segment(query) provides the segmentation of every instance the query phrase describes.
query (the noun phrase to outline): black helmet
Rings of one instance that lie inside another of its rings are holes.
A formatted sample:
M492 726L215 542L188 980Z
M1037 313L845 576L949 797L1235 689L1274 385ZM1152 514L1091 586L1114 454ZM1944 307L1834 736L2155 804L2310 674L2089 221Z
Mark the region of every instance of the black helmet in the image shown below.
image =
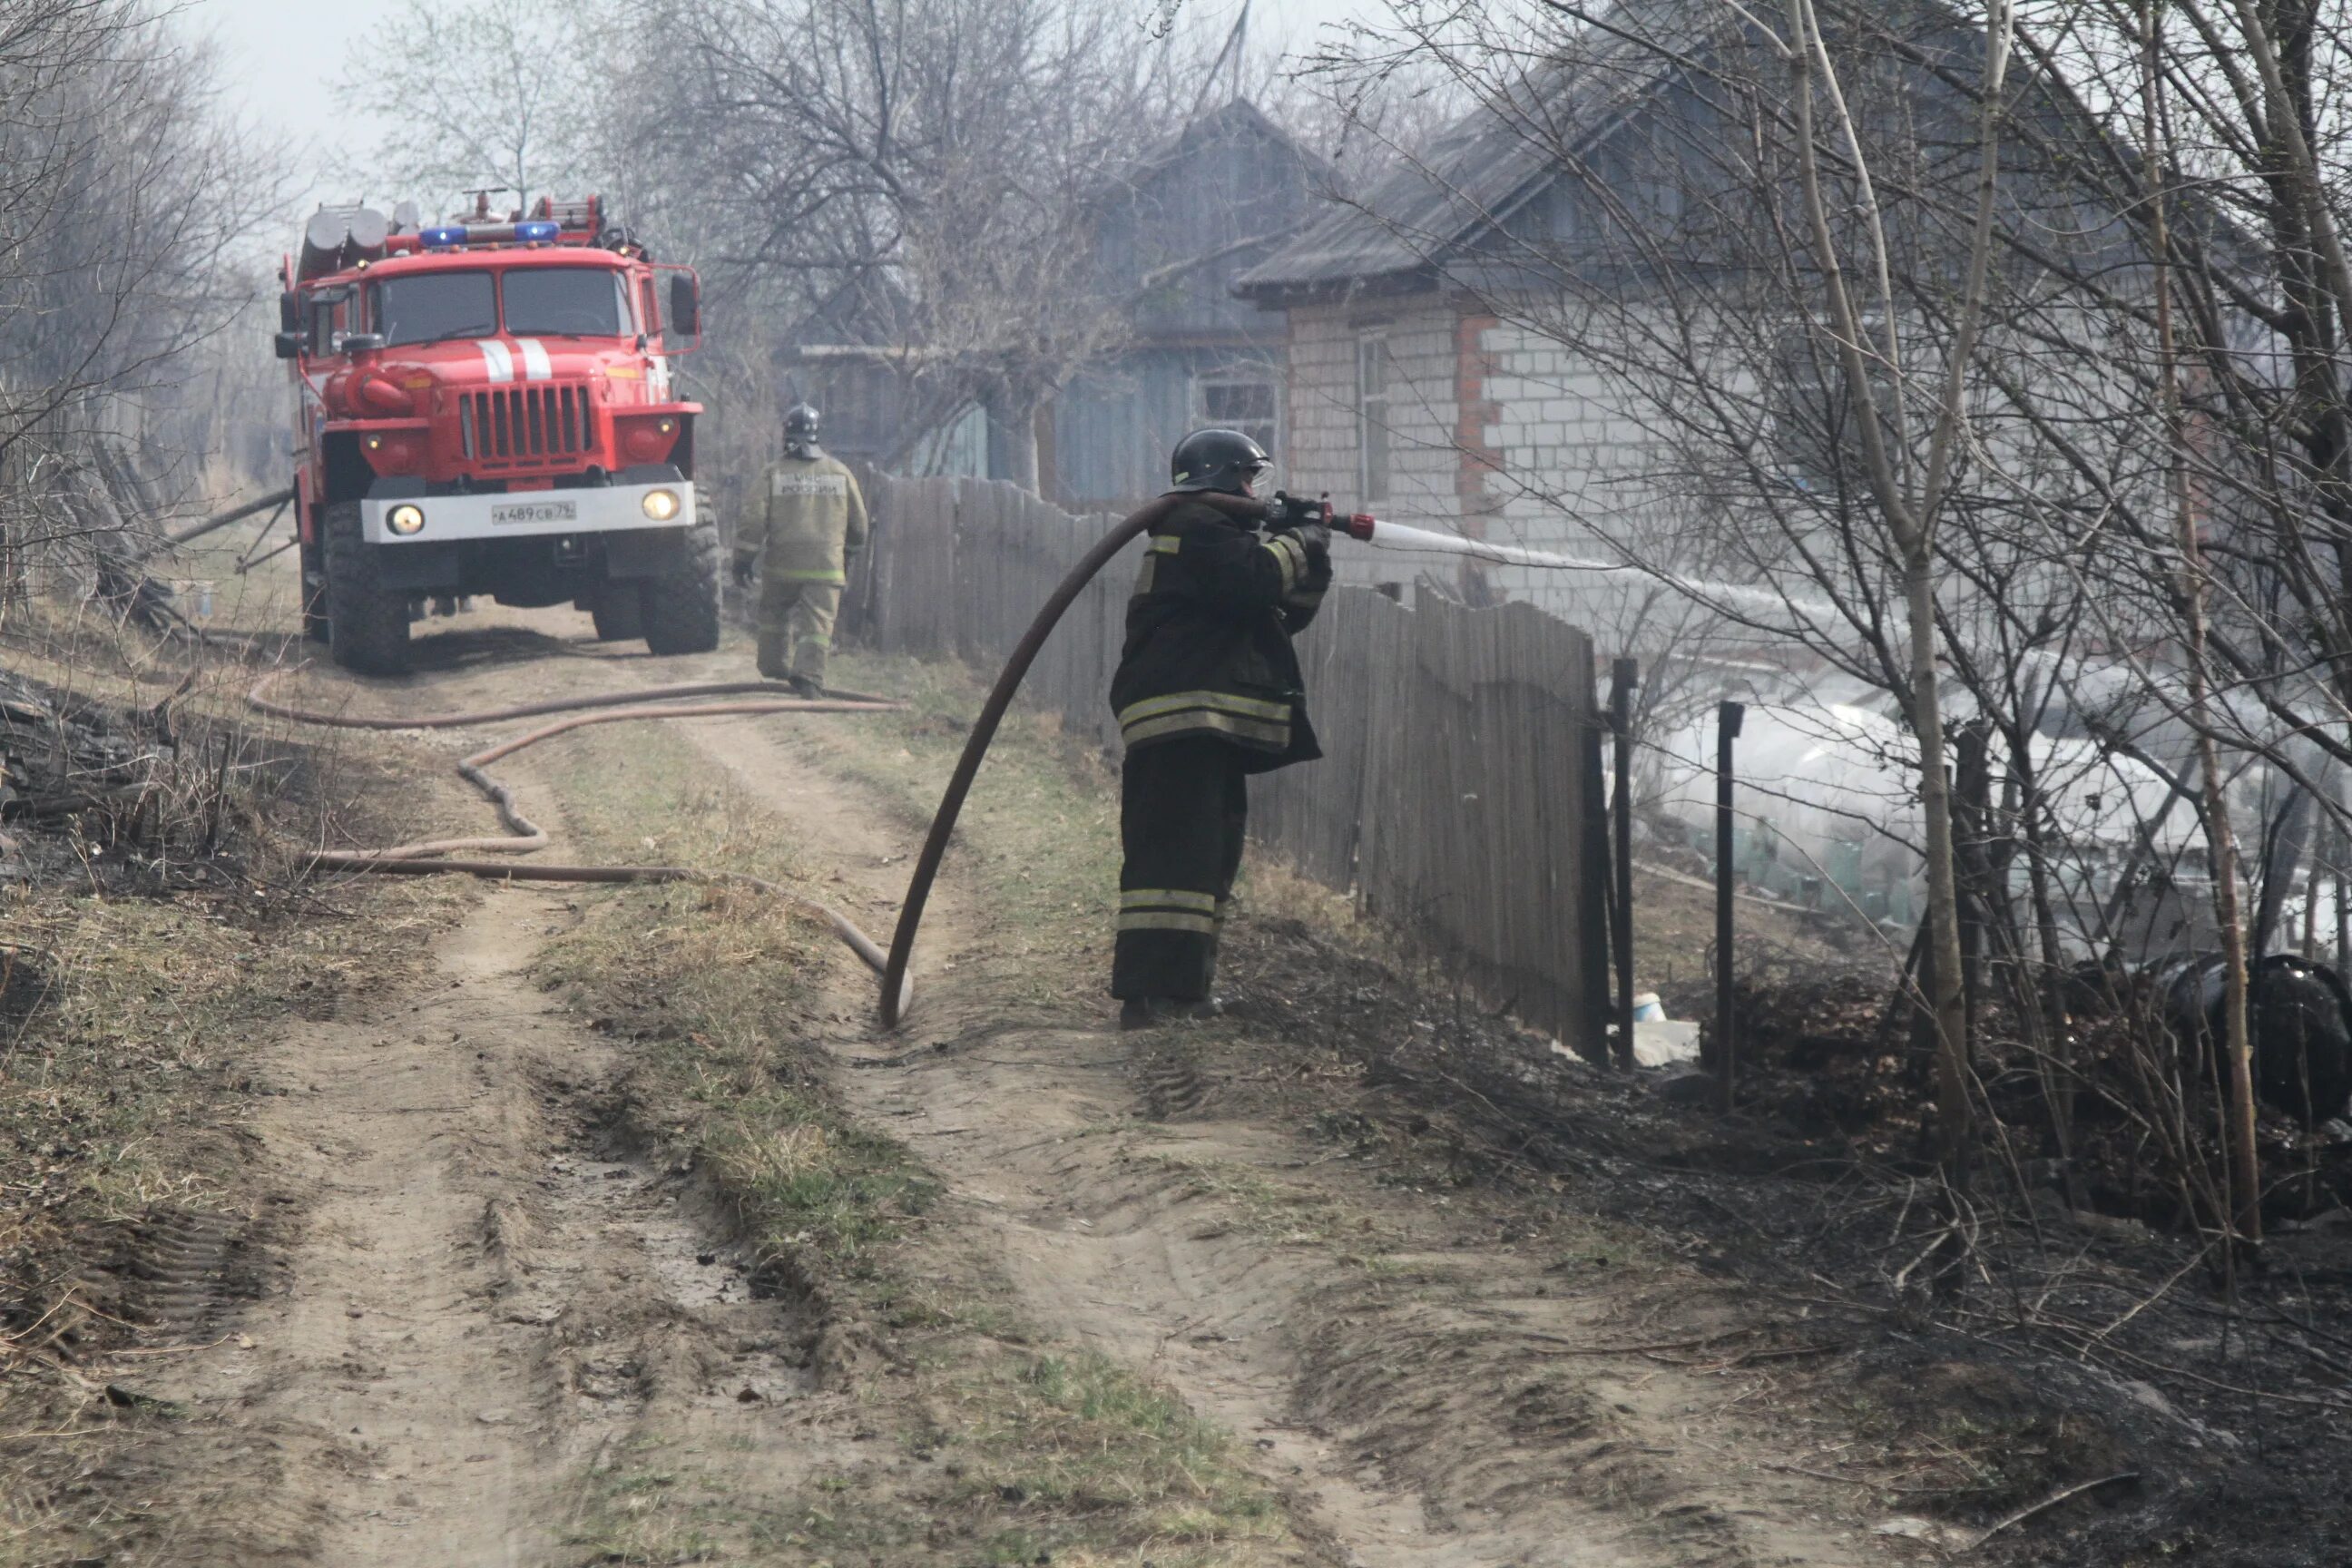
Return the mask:
M795 403L784 415L783 430L788 441L813 442L818 437L820 424L819 410L805 403Z
M1232 429L1210 428L1187 434L1175 447L1171 459L1171 490L1179 492L1221 491L1237 495L1248 495L1252 482L1273 463L1261 446L1246 435Z

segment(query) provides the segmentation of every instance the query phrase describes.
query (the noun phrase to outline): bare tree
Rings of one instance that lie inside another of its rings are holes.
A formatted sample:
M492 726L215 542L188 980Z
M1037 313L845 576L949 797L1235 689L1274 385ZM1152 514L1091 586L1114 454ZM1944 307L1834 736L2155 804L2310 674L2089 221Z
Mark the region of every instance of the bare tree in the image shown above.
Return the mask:
M1167 67L1169 53L1116 9L1066 0L911 0L904 5L833 5L809 0L638 0L630 16L641 54L684 71L690 89L630 133L655 169L646 178L663 231L683 233L720 287L777 312L801 313L845 289L861 291L877 357L898 373L910 437L977 403L1007 435L1016 479L1034 485L1036 411L1071 374L1119 340L1124 310L1098 288L1087 214L1107 181L1174 124L1185 100Z
M606 14L598 5L548 5L527 0L407 0L353 43L337 87L344 101L360 105L381 104L364 164L338 169L342 177L459 211L463 192L484 186L504 186L520 205L538 195L572 195L598 174L613 112L614 65L601 33Z
M151 521L163 499L152 481L173 465L173 454L145 448L191 352L216 334L257 292L238 271L254 217L276 198L275 181L220 105L209 56L180 37L168 15L136 0L29 0L0 16L0 510L13 580L30 550Z
M1634 438L1574 490L1542 472L1510 477L1624 564L1676 585L1714 626L1801 650L1804 659L1885 690L1913 739L1918 845L1931 886L1933 1013L1948 1070L1978 952L1955 952L1947 928L1993 927L1996 968L2042 971L2035 1041L2062 1150L2071 1093L2060 971L2071 952L2114 950L2135 873L2093 897L2084 851L2122 841L2143 871L2172 802L2189 800L2212 909L2175 941L2218 941L2228 982L2216 1078L2228 1109L2229 1229L2260 1234L2245 963L2291 899L2301 793L2340 813L2338 775L2352 760L2352 431L2342 365L2352 294L2340 234L2352 210L2344 104L2352 23L2311 0L2003 0L1591 5L1555 0L1440 7L1405 1L1370 70L1404 54L1442 70L1574 195L1548 226L1518 210L1465 260L1495 312L1599 374ZM1948 700L1990 742L1969 799L1950 798L1940 752ZM1635 81L1670 111L1611 120L1571 110ZM2256 784L2271 798L2251 868L2238 852L2239 819ZM1475 188L1435 163L1423 174L1462 204ZM1949 1071L1937 1095L1947 1136L1958 1131ZM2026 910L2015 910L2009 866L2023 867Z

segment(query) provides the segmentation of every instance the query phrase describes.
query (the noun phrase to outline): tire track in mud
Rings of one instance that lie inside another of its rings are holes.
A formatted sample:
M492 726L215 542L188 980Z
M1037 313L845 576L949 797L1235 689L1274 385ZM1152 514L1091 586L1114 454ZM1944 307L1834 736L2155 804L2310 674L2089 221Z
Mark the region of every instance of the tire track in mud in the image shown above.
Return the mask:
M1638 1311L1712 1331L1735 1320L1696 1279L1664 1279L1641 1301L1563 1290L1534 1258L1457 1234L1442 1206L1381 1192L1281 1126L1221 1113L1214 1068L1193 1059L1181 1037L1000 1026L942 977L961 952L986 941L968 869L953 855L934 899L917 980L928 996L905 1038L846 1037L834 1042L849 1100L945 1179L961 1216L990 1236L1027 1314L1044 1327L1170 1384L1199 1412L1236 1433L1338 1563L1373 1568L1541 1563L1554 1568L1732 1568L1797 1563L1818 1568L1903 1558L1834 1521L1852 1500L1747 1463L1723 1379L1640 1361L1548 1354L1548 1344L1619 1344L1663 1336L1628 1320ZM916 835L850 805L856 795L794 749L795 724L758 730L732 723L690 730L691 742L779 816L873 909L893 907L898 866ZM871 1016L871 982L836 964L837 1016Z
M561 894L491 885L462 924L440 939L422 984L324 1021L291 1024L260 1065L277 1089L254 1117L278 1224L261 1300L236 1304L210 1288L245 1233L213 1221L162 1220L119 1271L132 1292L155 1296L157 1325L206 1348L166 1362L141 1388L184 1416L129 1457L116 1480L163 1491L169 1532L124 1564L312 1563L345 1568L533 1568L581 1560L577 1534L603 1460L650 1415L744 1448L775 1443L776 1411L811 1391L814 1327L796 1302L759 1298L748 1262L714 1234L688 1174L614 1143L598 1115L615 1053L532 985L527 972L541 944L571 918Z

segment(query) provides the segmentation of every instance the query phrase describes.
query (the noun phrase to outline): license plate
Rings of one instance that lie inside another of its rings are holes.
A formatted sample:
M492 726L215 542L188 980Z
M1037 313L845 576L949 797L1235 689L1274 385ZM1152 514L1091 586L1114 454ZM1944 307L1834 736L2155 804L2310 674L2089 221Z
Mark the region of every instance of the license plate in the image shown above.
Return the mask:
M489 518L493 526L570 522L577 521L577 503L570 500L494 504Z

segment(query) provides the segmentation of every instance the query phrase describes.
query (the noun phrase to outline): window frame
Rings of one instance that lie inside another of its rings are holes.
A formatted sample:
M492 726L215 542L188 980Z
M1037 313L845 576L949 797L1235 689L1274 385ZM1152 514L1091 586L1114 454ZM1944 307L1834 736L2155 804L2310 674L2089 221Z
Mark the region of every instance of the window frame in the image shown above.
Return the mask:
M1217 427L1233 428L1256 438L1279 467L1285 425L1284 389L1280 373L1275 366L1257 362L1242 362L1193 372L1191 380L1190 402L1194 428ZM1225 387L1264 388L1267 394L1268 413L1265 418L1238 421L1211 412L1208 396L1212 389Z

